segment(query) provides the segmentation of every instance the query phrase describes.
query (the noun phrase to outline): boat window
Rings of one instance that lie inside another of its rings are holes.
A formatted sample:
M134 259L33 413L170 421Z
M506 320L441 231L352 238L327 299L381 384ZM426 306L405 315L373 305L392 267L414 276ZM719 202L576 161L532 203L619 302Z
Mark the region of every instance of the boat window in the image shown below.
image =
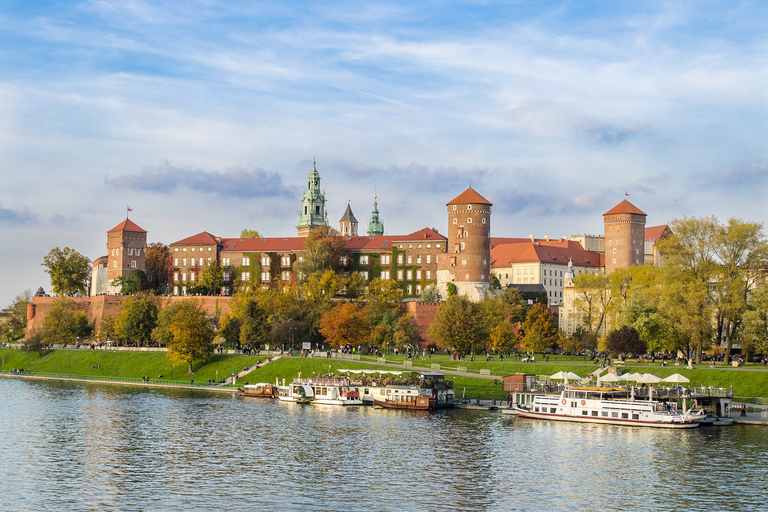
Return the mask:
M603 417L607 417L608 416L608 412L607 411L603 411L602 414Z
M539 407L534 407L534 411L537 412L539 412Z
M597 417L598 415L598 411L592 411L592 415L593 417Z
M632 419L635 420L639 420L639 414L637 414L633 413L632 415Z
M617 412L612 412L611 415L613 418L617 418L619 417L619 413Z
M622 416L620 416L624 419L628 419L629 416L628 413L622 413Z
M583 416L587 416L588 415L588 411L584 410L583 409L582 414Z

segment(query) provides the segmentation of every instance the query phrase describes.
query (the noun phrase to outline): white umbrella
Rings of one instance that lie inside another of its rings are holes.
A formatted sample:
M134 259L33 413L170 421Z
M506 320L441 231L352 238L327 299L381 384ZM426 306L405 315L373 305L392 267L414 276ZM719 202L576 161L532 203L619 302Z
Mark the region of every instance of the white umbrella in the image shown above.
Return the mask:
M627 381L637 381L637 380L640 376L640 374L635 372L634 373L630 373L622 376Z
M566 374L564 371L560 371L548 377L551 380L566 380L567 378Z
M638 383L645 383L650 385L649 392L649 402L653 397L653 384L663 382L661 378L655 375L648 373L640 375L638 379L636 379Z
M611 373L607 373L609 374L599 376L598 378L598 382L619 382L620 378L616 375Z
M580 380L582 377L572 372L568 372L566 375L566 379L569 380Z
M679 383L689 383L690 381L689 379L682 375L678 373L675 373L663 379L664 382Z

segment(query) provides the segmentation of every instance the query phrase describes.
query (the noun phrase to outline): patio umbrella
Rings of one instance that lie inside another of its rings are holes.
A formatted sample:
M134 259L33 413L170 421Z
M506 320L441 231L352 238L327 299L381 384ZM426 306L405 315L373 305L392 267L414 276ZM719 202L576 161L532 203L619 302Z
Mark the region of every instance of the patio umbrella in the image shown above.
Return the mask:
M572 372L568 372L566 375L566 380L581 380L582 377Z
M675 373L663 379L664 382L677 383L689 383L690 381L689 379L682 375L678 373Z
M551 380L565 380L567 379L566 374L564 371L560 371L548 377Z
M645 383L650 385L649 390L649 401L651 401L653 397L653 384L663 382L661 378L655 375L648 373L646 373L639 376L637 380L638 383Z
M607 373L609 374L599 376L598 378L598 382L611 382L615 383L620 381L620 378L616 375L611 373Z

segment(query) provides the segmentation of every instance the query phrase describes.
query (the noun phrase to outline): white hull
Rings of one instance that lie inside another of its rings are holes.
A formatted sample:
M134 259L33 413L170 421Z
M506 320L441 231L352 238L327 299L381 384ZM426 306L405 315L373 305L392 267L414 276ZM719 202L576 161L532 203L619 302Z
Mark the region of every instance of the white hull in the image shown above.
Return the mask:
M321 405L344 406L359 406L363 405L363 401L359 399L335 399L316 397L311 403L314 405Z
M515 413L509 412L504 412L507 414L517 414L519 418L542 419L557 421L606 424L632 426L638 426L662 428L685 429L698 427L700 423L693 421L689 421L685 422L681 419L678 423L674 420L666 421L649 421L625 419L599 418L601 417L574 416L546 413L536 413L519 409Z

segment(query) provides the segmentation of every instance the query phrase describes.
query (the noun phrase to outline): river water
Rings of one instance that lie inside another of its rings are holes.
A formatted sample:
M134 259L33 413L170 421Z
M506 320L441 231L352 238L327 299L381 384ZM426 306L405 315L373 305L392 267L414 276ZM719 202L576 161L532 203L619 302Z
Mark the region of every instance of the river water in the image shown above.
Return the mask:
M767 484L768 430L758 425L678 431L646 428L560 423L519 419L495 413L455 410L427 413L385 410L363 407L306 406L192 390L154 389L0 378L0 509L15 510L456 510L755 510L768 508Z

